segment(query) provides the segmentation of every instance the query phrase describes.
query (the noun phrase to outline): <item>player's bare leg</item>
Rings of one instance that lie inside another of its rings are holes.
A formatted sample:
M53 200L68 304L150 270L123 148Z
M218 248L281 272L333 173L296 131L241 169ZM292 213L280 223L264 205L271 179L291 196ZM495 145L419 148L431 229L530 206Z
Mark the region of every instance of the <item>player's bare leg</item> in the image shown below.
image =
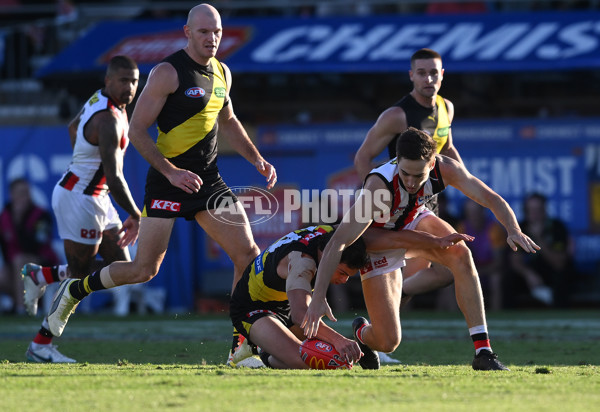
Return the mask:
M236 284L240 280L245 269L252 260L260 254L260 250L254 241L247 216L240 202L236 202L231 206L233 210L229 209L221 211L219 216L224 220L218 220L208 211L203 211L196 214L195 218L198 223L212 239L218 243L232 260L234 265L234 270L231 291L232 294ZM240 335L234 327L232 337L232 342L228 357L227 364L231 366L237 365L242 366L256 367L258 360L252 357L248 358L248 361L236 362L237 351L242 349L241 345ZM256 351L255 347L252 351Z
M304 362L300 356L299 349L301 342L293 333L277 320L269 316L265 316L254 323L250 330L250 339L264 351L271 355L268 360L270 366L277 369L307 369L308 367Z
M462 242L448 249L412 250L407 251L407 257L417 256L426 258L442 264L448 267L453 275L455 284L457 302L464 316L469 327L480 325L486 325L482 291L477 272L469 248ZM453 228L446 222L435 216L429 216L419 221L416 229L424 231L440 236L445 236L455 232Z
M236 208L233 212L228 209L221 212L220 217L224 220L219 220L212 215L209 211L204 211L197 213L195 217L197 222L206 232L210 237L218 243L232 260L234 265L234 278L232 284L232 291L239 280L248 264L257 256L260 254L260 250L254 241L247 216L240 202L236 202L231 206Z
M403 268L403 274L404 278L403 285L403 293L402 304L404 305L405 298L426 293L449 286L453 283L454 279L451 271L446 267L440 264L436 263L430 267L411 274L409 277L406 273L406 268ZM410 262L416 259L407 259L407 267ZM415 258L420 261L426 261L422 258Z
M102 269L101 276L109 276L115 286L130 284L144 283L152 279L158 272L167 250L171 234L175 219L168 219L148 217L142 217L140 223L137 252L133 261L129 262L114 262L109 266Z
M399 308L402 289L402 271L399 269L388 274L377 276L364 280L362 284L364 298L371 324L365 327L362 332L362 339L364 343L372 349L388 353L394 351L401 342L401 330Z

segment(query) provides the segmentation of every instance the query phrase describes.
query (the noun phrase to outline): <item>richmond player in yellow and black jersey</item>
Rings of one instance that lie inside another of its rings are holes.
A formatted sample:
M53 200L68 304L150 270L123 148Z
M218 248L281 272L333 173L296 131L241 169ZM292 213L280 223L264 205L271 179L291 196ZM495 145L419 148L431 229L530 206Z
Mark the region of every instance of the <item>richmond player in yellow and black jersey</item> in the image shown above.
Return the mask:
M333 226L321 225L297 230L282 237L263 252L246 268L232 295L230 306L230 315L234 326L250 344L258 345L264 352L260 357L266 365L276 368L308 368L300 356L298 349L303 339L299 325L310 302L315 273L324 248L334 231ZM344 250L341 261L332 279L332 283L343 284L367 262L367 255L364 241L360 238ZM334 345L338 352L352 361L357 361L360 357L361 352L355 341L346 338L323 323L319 329L319 338Z

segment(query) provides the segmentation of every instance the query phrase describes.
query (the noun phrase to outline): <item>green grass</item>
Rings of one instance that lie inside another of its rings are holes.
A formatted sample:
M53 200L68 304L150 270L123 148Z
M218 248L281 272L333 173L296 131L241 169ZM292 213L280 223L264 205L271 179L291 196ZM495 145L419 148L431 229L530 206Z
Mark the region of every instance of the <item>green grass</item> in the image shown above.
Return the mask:
M39 327L40 320L23 317L0 317L0 411L39 411L43 410L92 411L376 411L430 410L441 411L556 411L574 410L600 411L600 317L597 311L560 312L556 311L506 312L489 314L488 321L494 350L500 354L500 359L511 368L511 372L475 372L470 367L473 351L464 321L458 313L408 312L403 314L403 342L393 355L403 363L386 365L377 371L365 371L358 366L348 371L294 371L231 369L224 365L229 345L231 326L225 316L156 316L120 318L76 315L72 318L62 338L54 340L64 354L79 360L78 364L63 365L25 363L24 353L29 342ZM349 336L353 313L340 318L336 328Z

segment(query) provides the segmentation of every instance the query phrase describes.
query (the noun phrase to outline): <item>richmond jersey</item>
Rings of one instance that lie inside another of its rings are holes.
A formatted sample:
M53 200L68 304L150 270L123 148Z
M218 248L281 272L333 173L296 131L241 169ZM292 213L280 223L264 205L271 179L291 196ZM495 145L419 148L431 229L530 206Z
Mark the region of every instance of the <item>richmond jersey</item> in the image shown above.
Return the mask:
M289 303L286 291L286 280L277 274L277 266L282 259L293 251L299 251L308 255L317 263L319 236L332 231L334 227L327 225L320 225L297 230L284 236L270 246L257 257L244 273L237 285L231 299L238 306L248 306L253 307L259 304L261 308L279 312L289 312Z
M92 196L106 196L109 188L106 181L98 145L89 143L84 134L86 125L95 114L105 110L112 111L116 117L122 132L120 139L120 150L124 153L129 143L128 134L129 128L127 114L124 108L120 109L109 97L103 94L102 90L98 90L84 105L80 116L73 153L72 162L58 184L68 190Z
M409 94L393 105L393 107L401 107L404 111L406 115L407 127L413 127L426 132L433 138L437 145L436 151L438 154L447 143L450 127L450 123L445 100L439 95L436 96L436 101L434 107L430 108L421 105ZM399 135L396 135L388 145L388 151L390 159L396 157L396 142Z
M228 104L226 79L223 67L217 59L211 58L207 66L200 65L196 62L182 49L162 60L171 64L177 71L179 85L175 92L169 95L162 109L157 118L158 131L157 146L160 152L176 166L195 172L202 177L208 173L216 173L217 141L218 116L222 108Z
M367 176L375 175L381 178L386 184L392 195L392 206L387 221L379 223L375 220L371 225L393 230L400 230L416 218L421 213L426 209L425 203L429 200L436 194L444 190L445 186L440 171L437 159L428 179L416 194L409 194L404 187L402 182L398 174L398 168L397 159L395 158L372 170Z

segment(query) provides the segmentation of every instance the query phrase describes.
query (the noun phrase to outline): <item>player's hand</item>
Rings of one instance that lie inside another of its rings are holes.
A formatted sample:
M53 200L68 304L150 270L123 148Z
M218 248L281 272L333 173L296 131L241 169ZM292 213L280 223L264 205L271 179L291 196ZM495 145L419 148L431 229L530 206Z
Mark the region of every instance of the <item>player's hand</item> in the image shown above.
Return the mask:
M315 299L313 298L307 309L301 325L305 335L308 339L316 337L318 330L321 317L325 315L332 321L338 321L333 315L332 311L326 300L327 299Z
M189 194L193 193L197 193L200 189L203 183L202 179L196 174L188 170L176 168L174 168L169 174L165 176L173 186L177 187Z
M357 362L363 355L357 342L353 340L348 339L340 335L340 339L339 339L334 342L332 342L334 346L339 353L344 358L349 362Z
M519 231L514 233L510 233L507 238L507 242L513 251L517 251L518 249L517 245L521 247L525 252L530 253L536 253L536 251L541 249L530 237Z
M444 249L448 249L448 248L453 246L460 242L460 241L471 242L475 239L473 236L465 234L459 233L454 233L439 239L440 248Z
M124 222L121 228L118 233L124 233L117 243L118 247L124 248L130 245L133 245L137 240L139 232L140 219L129 216Z
M262 175L266 177L267 185L267 189L271 189L277 181L277 175L275 167L271 165L271 164L264 160L255 161L255 165L257 169Z

